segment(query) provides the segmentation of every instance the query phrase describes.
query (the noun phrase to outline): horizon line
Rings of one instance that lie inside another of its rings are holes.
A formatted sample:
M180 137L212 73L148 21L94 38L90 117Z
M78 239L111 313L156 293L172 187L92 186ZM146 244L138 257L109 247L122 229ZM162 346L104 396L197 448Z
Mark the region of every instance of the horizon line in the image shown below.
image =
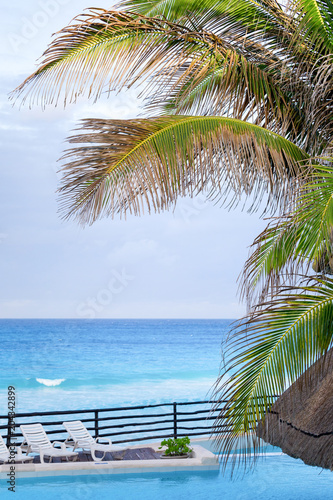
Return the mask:
M124 317L108 318L88 318L66 317L30 317L32 318L27 317L23 318L7 317L0 317L0 320L65 320L88 321L114 320L136 320L136 321L140 320L144 321L151 320L166 320L164 321L170 320L174 321L175 320L179 320L186 321L184 320L195 321L202 321L206 320L210 321L215 320L229 320L234 321L239 318L188 318L174 317L170 318L162 317L133 318Z

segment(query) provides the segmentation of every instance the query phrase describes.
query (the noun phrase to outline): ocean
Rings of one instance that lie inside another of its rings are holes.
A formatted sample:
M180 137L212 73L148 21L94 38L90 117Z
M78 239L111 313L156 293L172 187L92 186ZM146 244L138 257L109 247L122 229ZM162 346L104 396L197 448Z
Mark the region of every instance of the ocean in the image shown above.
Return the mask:
M7 387L14 386L16 393L16 412L50 411L55 410L101 408L178 401L197 401L211 397L212 387L218 377L221 360L221 342L229 332L232 320L113 320L109 319L89 320L80 319L44 320L0 320L1 336L0 365L0 414L7 413Z

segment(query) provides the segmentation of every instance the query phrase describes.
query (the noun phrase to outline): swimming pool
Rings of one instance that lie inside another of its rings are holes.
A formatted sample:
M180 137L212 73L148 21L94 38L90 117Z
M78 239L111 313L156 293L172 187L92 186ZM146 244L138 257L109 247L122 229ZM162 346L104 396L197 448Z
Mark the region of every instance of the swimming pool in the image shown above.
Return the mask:
M260 459L254 471L249 472L243 477L235 479L230 479L230 474L225 476L218 472L213 471L199 472L174 472L125 475L100 475L66 476L41 478L17 479L15 497L7 489L2 479L1 484L1 499L14 498L18 500L34 500L38 499L53 500L135 500L180 500L185 498L193 500L310 500L333 499L333 475L330 471L304 465L301 460L296 460L284 455L277 454Z

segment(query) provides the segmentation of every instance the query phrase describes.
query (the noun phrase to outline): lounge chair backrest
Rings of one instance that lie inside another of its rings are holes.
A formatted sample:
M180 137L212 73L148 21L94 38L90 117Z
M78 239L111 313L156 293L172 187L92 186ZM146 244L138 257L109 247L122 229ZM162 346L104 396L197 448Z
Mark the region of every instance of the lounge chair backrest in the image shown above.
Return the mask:
M33 450L34 447L47 448L51 448L52 445L43 428L41 424L31 424L27 425L21 425L20 428L23 435L27 442L28 446L31 446Z
M63 424L70 436L73 440L76 443L80 442L84 442L92 444L96 443L95 439L93 438L84 425L81 421L71 421L67 422L64 422Z
M1 435L0 436L0 455L3 455L9 453L8 449Z

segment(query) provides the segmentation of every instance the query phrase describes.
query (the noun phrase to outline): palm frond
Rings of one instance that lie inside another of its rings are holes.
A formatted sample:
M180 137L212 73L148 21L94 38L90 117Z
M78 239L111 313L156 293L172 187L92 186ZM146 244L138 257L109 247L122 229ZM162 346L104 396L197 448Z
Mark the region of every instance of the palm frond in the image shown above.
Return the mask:
M295 70L300 71L289 50L289 42L282 50L275 36L276 22L272 22L260 31L255 17L248 24L240 23L227 13L229 1L224 6L218 5L222 13L216 20L210 12L210 19L187 17L177 23L161 18L148 18L139 14L93 9L86 14L77 17L71 25L60 31L45 53L41 66L12 93L12 98L23 98L23 102L47 104L57 103L62 91L66 102L73 101L86 92L97 99L104 90L109 91L131 86L135 83L144 85L143 93L154 97L149 101L148 110L162 109L169 114L222 114L253 122L284 136L306 150L315 149L315 154L321 153L327 142L327 125L332 126L327 117L326 96L321 96L315 121L309 121L302 104L298 106L297 91L303 97L308 91L302 71L298 78L296 93L292 83ZM243 10L249 4L256 9L269 11L276 3L269 1L260 5L244 0Z
M262 303L259 311L243 319L237 324L229 341L226 356L228 360L225 369L216 383L214 397L220 400L216 407L220 412L214 424L214 430L219 433L216 441L224 467L229 460L235 466L244 464L250 458L255 458L260 450L260 443L255 433L258 422L264 421L266 413L272 405L276 395L280 394L300 376L333 345L333 280L326 278L321 279L315 278L307 285L283 290L281 294L268 303ZM248 444L239 455L232 455L233 451L242 442Z
M43 54L44 58L39 68L22 83L12 94L12 98L18 98L24 95L23 103L30 96L30 105L35 102L44 104L58 102L60 92L64 88L65 100L74 101L88 89L88 96L94 95L99 98L106 82L109 82L109 90L131 84L140 71L144 71L142 66L145 62L148 67L153 60L160 59L158 55L168 39L168 33L172 27L165 22L159 20L155 21L129 14L99 9L91 9L89 13L76 17L73 23L60 31L57 37ZM144 62L143 55L148 52ZM184 36L186 31L179 35Z
M195 30L188 19L182 25L130 14L94 9L88 14L77 18L73 24L61 31L45 53L41 66L14 91L13 98L24 96L23 103L29 96L31 104L41 102L45 104L58 101L60 92L64 90L65 100L75 101L79 95L87 91L89 96L99 96L107 84L108 91L130 85L139 80L144 82L151 94L159 95L161 88L172 92L176 89L177 108L182 114L187 106L180 106L189 92L195 92L197 101L199 94L196 90L216 69L221 76L212 90L214 97L210 108L219 103L220 109L228 107L235 111L234 117L242 118L240 112L249 105L246 114L265 115L268 119L260 124L266 126L275 119L289 121L289 96L280 90L279 79L274 77L278 60L271 50L246 38L244 28L234 36L230 34L229 22L221 24L220 28L223 38L219 37L213 32ZM212 95L206 90L206 100ZM154 75L147 86L147 78ZM268 70L273 65L275 70ZM218 108L213 114L219 113Z
M26 91L24 101L30 93L30 103L40 100L44 103L57 102L61 89L65 89L65 99L74 100L88 88L89 96L94 94L98 97L107 83L109 90L120 88L125 85L129 86L140 77L146 79L153 74L156 80L159 71L163 70L163 80L187 62L192 66L209 59L223 58L232 48L228 39L223 40L211 32L195 30L189 21L180 25L159 19L149 18L121 12L92 9L86 14L77 17L71 25L60 31L45 53L40 67L13 92L13 97L19 97ZM256 48L260 62L265 57L277 59L261 45ZM247 47L247 52L254 51L254 43L241 39L238 44Z
M328 54L333 52L333 12L331 2L327 2L326 0L295 0L290 4L291 16L296 19L297 24L297 28L294 33L294 39L301 38L307 45L312 47L314 54L317 53L317 56Z
M305 132L309 128L305 115L290 101L290 96L282 87L281 80L276 78L270 71L269 62L262 60L258 62L253 62L233 49L229 49L223 57L205 59L196 65L193 64L178 68L176 72L163 82L153 80L149 89L149 93L152 97L146 106L149 111L167 114L191 114L231 116L235 118L253 122L285 137L303 148ZM315 138L320 143L320 136Z
M310 180L299 187L293 211L271 223L256 239L253 245L255 249L247 261L242 276L242 296L248 299L249 304L254 303L258 297L271 293L272 289L280 283L281 279L287 279L296 273L303 272L313 263L317 263L318 271L332 273L333 269L333 243L332 239L333 223L333 176L332 166L322 166L316 165L311 172ZM326 158L327 162L332 159Z
M307 118L306 131L307 141L312 149L312 155L330 155L332 146L331 144L333 131L333 124L331 118L333 110L333 95L332 91L333 73L333 65L332 54L326 54L326 55L318 57L312 62L300 58L299 64L294 69L294 74L292 79L290 88L293 99L302 112ZM319 144L321 144L321 150L317 149L318 140L315 135L319 137ZM307 85L298 83L307 80Z
M87 143L87 145L74 148L66 153L61 191L62 209L67 216L74 216L84 223L91 223L100 216L131 213L139 214L145 211L159 211L170 207L178 196L191 195L204 191L212 198L225 200L232 194L231 203L236 202L242 193L254 194L255 204L253 208L257 208L263 194L269 192L271 207L276 206L287 194L292 179L299 171L298 162L308 157L301 149L285 139L260 127L231 118L190 116L166 116L166 117L135 120L84 120L82 129L88 132L70 138L71 143Z
M287 217L279 218L277 222L274 219L255 240L251 247L254 248L246 262L240 277L240 299L246 299L249 308L263 300L269 295L276 292L277 288L287 283L294 275L294 271L299 270L305 260L294 255L294 251L297 241L297 232L295 228L292 224L291 216Z
M283 32L287 19L291 20L283 8L274 0L263 0L259 1L247 0L241 0L237 2L231 2L228 0L154 0L150 1L144 0L122 0L116 7L150 17L161 17L166 18L171 21L177 21L189 16L201 20L206 23L228 16L233 25L236 22L254 31L259 30L263 32L274 32L276 35L281 27ZM289 34L285 33L284 38Z

